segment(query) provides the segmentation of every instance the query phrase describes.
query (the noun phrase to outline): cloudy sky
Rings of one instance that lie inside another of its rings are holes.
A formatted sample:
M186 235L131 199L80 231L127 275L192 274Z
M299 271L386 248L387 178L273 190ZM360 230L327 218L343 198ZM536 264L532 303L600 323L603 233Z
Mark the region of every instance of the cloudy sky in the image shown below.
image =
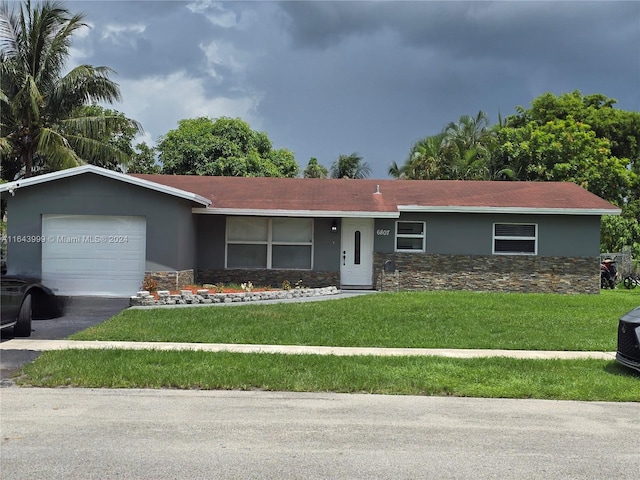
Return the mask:
M499 117L514 113L517 105L528 107L532 99L548 91L558 95L578 89L584 94L601 93L618 101L617 108L640 111L640 1L527 2L523 1L474 2L394 1L273 1L251 2L177 1L73 1L63 2L74 13L83 12L90 27L74 37L71 64L108 65L118 73L112 78L120 85L124 101L112 107L141 122L146 132L140 140L154 145L160 136L177 127L179 119L199 117L241 117L254 129L266 132L276 148L292 149L302 170L311 156L327 167L341 154L359 153L372 168L374 178L386 178L390 162L403 163L414 141L440 132L447 123L483 110L494 124Z

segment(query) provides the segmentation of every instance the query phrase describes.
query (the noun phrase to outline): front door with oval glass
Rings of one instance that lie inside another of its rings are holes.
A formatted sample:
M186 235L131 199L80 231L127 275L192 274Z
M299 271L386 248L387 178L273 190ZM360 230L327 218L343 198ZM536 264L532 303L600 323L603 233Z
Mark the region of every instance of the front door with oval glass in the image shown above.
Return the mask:
M341 224L342 229L341 244L341 288L371 288L373 285L373 257L374 239L373 235L374 227L374 219L357 219L343 218Z

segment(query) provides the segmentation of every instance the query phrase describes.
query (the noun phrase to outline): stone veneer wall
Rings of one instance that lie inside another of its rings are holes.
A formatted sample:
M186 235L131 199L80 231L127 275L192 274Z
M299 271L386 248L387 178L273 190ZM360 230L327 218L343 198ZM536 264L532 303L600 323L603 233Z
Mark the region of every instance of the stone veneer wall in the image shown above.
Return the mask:
M318 288L325 287L331 285L340 285L340 272L324 272L297 270L260 270L230 269L228 270L198 270L196 277L198 284L237 284L249 282L256 286L270 286L274 288L280 288L285 280L289 282L293 288L300 281L303 287Z
M412 254L406 253L383 254L377 253L374 256L374 272L377 290L386 291L417 290L460 290L483 291L556 293L580 293L597 294L600 290L598 257L565 257L505 256ZM383 266L389 260L395 263L395 272L385 272Z
M188 285L194 285L195 281L193 268L188 270L176 271L165 271L145 272L145 282L147 279L157 281L157 290L179 290Z

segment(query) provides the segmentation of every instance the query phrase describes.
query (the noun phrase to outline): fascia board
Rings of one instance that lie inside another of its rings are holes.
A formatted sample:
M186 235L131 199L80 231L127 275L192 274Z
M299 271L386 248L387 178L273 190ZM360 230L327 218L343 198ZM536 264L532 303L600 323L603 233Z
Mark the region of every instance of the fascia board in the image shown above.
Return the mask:
M92 173L127 183L196 202L206 206L211 204L210 200L194 193L178 189L128 175L122 173L109 170L91 165L84 165L82 166L63 170L2 184L0 184L0 192L16 191L21 188L75 176L86 173Z
M407 205L398 205L398 212L446 213L491 213L514 214L531 214L554 215L585 215L589 216L616 215L621 215L621 209L607 209L553 208L504 207L480 207L458 206L429 206Z
M360 211L341 211L295 210L261 209L209 208L193 207L191 213L198 214L202 214L248 216L290 217L339 218L399 218L399 212L382 212Z

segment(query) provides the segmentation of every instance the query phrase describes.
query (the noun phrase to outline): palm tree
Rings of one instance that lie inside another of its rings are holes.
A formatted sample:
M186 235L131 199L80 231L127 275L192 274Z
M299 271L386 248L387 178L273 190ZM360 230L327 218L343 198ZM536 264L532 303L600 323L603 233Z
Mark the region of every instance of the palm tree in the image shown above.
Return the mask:
M406 162L400 167L394 160L388 170L388 175L396 179L407 179L406 171L408 163Z
M367 162L364 162L362 157L355 152L349 155L340 155L338 159L333 163L330 169L330 174L331 178L340 178L363 179L368 177L371 173L371 169Z
M465 149L470 149L482 143L490 133L488 126L488 117L486 113L479 111L475 118L467 115L461 116L458 123L451 122L445 127L446 143L454 143Z
M327 168L317 162L319 161L315 157L311 157L306 168L303 173L303 178L326 178L328 174Z
M87 25L82 14L73 15L58 2L47 1L34 7L29 0L22 5L10 10L6 2L0 8L0 103L2 114L0 124L0 147L4 153L2 177L11 180L22 174L27 178L37 171L56 170L84 163L88 158L111 157L124 164L129 157L117 148L105 142L100 136L114 122L122 122L121 116L115 115L88 116L82 113L82 106L98 102L110 103L120 100L119 86L108 78L113 72L110 68L80 65L63 76L64 65L69 55L71 35ZM142 129L136 121L126 119L138 132Z
M493 143L492 132L488 127L488 117L485 112L479 111L475 118L465 115L461 116L458 123L452 121L445 127L443 145L445 155L448 159L451 167L450 177L462 179L485 179L489 176L490 151Z
M426 180L443 179L443 174L447 170L444 156L443 155L443 148L444 134L429 136L417 142L411 150L406 169L408 178Z

